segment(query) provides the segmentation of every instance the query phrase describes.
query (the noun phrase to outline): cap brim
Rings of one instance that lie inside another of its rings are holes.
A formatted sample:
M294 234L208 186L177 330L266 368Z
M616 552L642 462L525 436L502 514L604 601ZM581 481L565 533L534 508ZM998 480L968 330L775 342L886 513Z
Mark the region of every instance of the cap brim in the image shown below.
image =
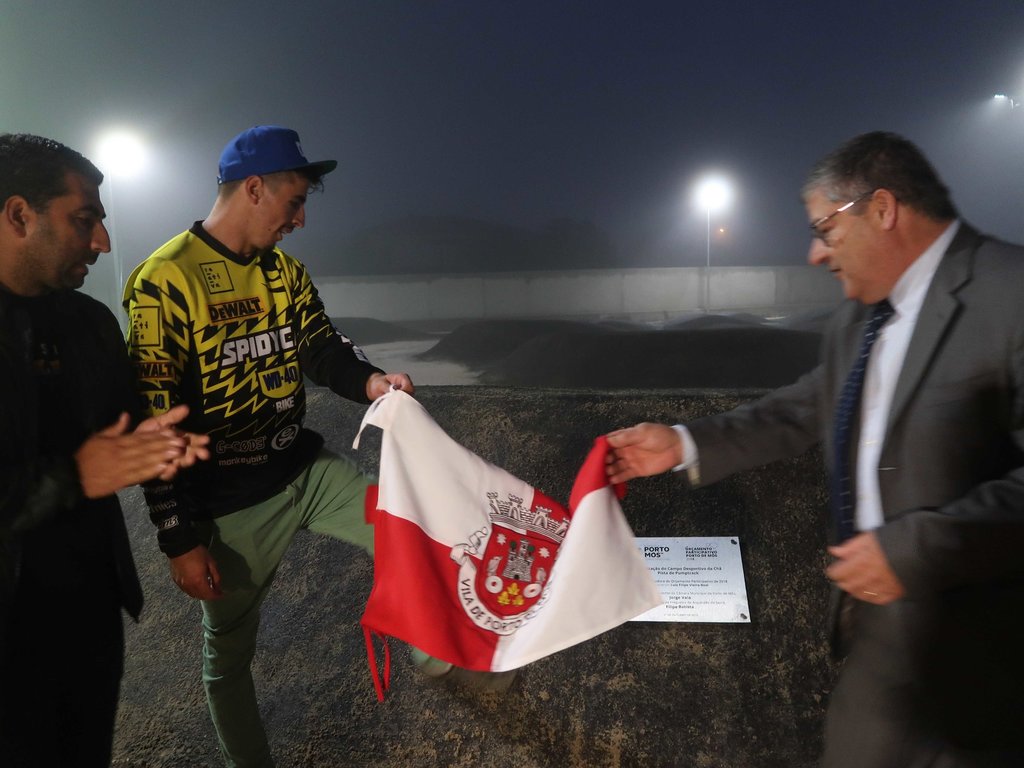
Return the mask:
M307 170L319 176L323 176L335 170L338 164L336 160L327 160L310 163L292 170Z

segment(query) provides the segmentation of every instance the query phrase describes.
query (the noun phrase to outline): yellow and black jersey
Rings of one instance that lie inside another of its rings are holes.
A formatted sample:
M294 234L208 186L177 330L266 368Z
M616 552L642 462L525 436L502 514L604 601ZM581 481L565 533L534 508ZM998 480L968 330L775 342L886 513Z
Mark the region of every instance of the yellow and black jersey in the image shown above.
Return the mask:
M188 431L210 434L211 458L182 473L173 483L154 483L145 489L151 517L158 528L161 548L172 557L197 545L190 521L224 515L268 498L297 476L314 457L322 444L320 436L302 427L306 407L304 375L346 398L366 403L365 382L375 370L358 348L334 328L303 265L276 248L249 258L240 257L210 235L198 221L191 229L166 243L133 271L125 290L125 304L130 316L128 342L147 413L159 414L182 402L191 409L184 426Z

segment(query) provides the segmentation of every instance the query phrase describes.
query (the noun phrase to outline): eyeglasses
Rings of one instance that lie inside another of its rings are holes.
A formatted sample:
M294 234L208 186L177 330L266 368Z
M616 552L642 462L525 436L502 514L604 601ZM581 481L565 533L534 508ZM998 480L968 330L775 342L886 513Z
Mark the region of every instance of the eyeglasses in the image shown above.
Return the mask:
M823 232L820 228L837 215L848 210L858 203L872 196L876 190L872 190L865 193L853 200L844 204L831 213L816 220L808 225L814 237L821 240L826 246L831 245L827 239L829 232Z

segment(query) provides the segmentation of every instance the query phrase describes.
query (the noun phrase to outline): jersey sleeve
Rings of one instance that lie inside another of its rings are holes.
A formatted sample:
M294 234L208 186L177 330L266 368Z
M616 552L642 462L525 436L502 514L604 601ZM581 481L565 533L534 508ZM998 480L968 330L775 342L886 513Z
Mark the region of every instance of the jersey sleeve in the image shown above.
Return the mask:
M164 413L177 404L190 401L183 390L187 378L186 371L191 355L191 334L192 314L185 281L179 270L167 262L146 260L133 273L126 286L125 305L129 315L128 348L134 366L144 415L148 417ZM200 543L193 529L189 503L177 483L155 480L143 486L151 520L157 528L159 548L170 557L185 553ZM190 429L187 419L182 427Z

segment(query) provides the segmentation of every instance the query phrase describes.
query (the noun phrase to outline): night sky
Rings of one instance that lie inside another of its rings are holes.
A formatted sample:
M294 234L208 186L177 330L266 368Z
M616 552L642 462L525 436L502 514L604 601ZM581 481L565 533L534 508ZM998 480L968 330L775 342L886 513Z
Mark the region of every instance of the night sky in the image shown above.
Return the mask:
M1007 239L1024 241L1024 111L991 99L996 92L1024 99L1024 2L1017 0L902 2L545 2L392 2L387 0L283 2L39 2L0 0L0 129L49 135L90 154L103 130L130 126L148 142L150 163L136 179L113 178L104 188L128 268L209 210L214 195L217 157L228 138L255 123L276 123L297 129L309 159L338 159L339 168L307 208L307 228L285 239L283 247L320 274L346 274L344 245L359 231L412 216L460 217L533 230L561 217L587 222L605 232L623 266L700 266L705 260L706 218L691 202L691 187L703 170L728 172L737 186L731 209L715 217L714 264L803 264L808 240L798 189L811 162L846 138L873 128L899 131L918 143L933 160L969 222ZM480 254L479 271L513 266Z

